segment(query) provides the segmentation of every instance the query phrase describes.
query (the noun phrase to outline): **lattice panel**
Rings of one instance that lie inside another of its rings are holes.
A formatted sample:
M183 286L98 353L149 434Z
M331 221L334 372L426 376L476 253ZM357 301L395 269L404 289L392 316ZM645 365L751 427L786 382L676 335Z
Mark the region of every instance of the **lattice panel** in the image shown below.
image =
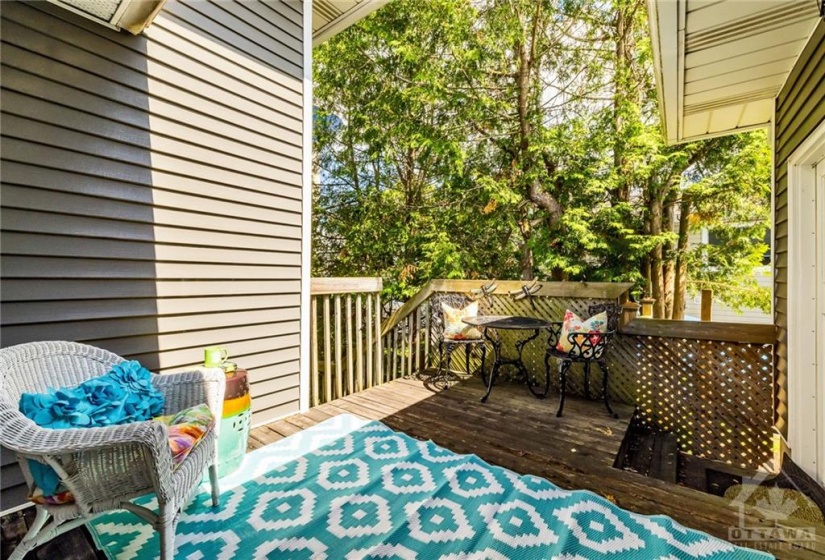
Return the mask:
M623 391L635 388L635 401L644 422L675 433L681 450L711 459L727 462L746 468L756 468L770 459L773 416L773 346L769 345L668 338L661 337L621 335L614 340L608 361L615 382L626 385Z
M637 405L643 422L675 433L682 451L747 468L757 468L770 458L773 415L773 346L767 345L642 336L617 335L606 357L610 372L610 400ZM533 297L534 308L528 300L515 300L505 295L494 295L489 300L479 299L481 314L532 316L559 322L567 308L584 317L590 304L605 300L546 297ZM399 332L415 333L413 372L436 366L438 358L438 337L428 326L433 306L427 302L422 304L414 320L399 325ZM544 359L547 335L543 333L525 348L523 361L532 374L543 380L545 369ZM573 394L584 395L584 382L581 364L574 364L568 376L568 391ZM548 399L548 414L555 410L558 387L557 364L551 362L551 392ZM459 349L453 353L450 369L457 372L465 372L464 352ZM600 395L601 373L595 364L591 369L591 395ZM503 330L504 349L512 351L518 334ZM474 371L479 367L480 354L475 352L470 366ZM401 354L409 357L410 348L393 353L401 360ZM487 368L492 364L492 349L488 347Z

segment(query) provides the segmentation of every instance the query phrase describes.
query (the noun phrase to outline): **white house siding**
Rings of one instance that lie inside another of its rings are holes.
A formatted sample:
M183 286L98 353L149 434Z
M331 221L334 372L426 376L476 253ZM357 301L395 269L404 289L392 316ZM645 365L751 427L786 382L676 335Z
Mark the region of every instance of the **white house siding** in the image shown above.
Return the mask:
M2 347L35 340L70 339L104 347L160 371L179 370L200 362L204 345L227 345L232 359L250 371L255 424L298 410L299 328L301 288L303 23L301 2L170 0L144 36L118 33L45 2L1 2L2 61L2 287ZM23 500L22 478L10 452L2 450L2 504L5 509Z

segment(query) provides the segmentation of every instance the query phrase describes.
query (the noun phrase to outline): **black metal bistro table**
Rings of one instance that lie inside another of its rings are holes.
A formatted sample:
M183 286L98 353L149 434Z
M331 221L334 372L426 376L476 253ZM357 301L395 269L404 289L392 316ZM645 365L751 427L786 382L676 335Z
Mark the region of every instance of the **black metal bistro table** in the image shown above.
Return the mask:
M532 393L538 398L544 398L549 390L549 376L546 377L543 389L539 386L539 382L535 377L530 375L523 361L522 356L524 348L528 343L538 337L542 329L548 328L551 324L550 322L539 318L519 316L503 316L488 315L476 317L469 317L462 320L466 323L482 329L485 337L492 344L496 358L487 379L487 391L481 399L482 404L487 401L500 369L503 365L513 365L517 370L518 374L525 382ZM517 353L515 357L509 358L504 357L502 353L502 341L499 330L526 331L534 331L529 336L515 342Z

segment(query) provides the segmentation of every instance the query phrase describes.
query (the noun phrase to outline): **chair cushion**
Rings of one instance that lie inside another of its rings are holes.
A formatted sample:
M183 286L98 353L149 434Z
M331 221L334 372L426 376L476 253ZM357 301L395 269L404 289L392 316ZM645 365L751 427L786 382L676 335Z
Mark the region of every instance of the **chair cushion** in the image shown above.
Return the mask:
M467 324L463 322L464 318L476 317L478 314L478 302L473 302L462 309L456 309L444 303L441 304L444 322L444 331L443 335L445 339L454 340L481 339L483 335L478 328Z
M190 453L215 425L215 418L212 412L206 404L201 404L181 411L176 414L158 417L154 419L168 425L168 440L172 454L173 464L177 467Z
M18 408L25 416L43 428L58 429L110 426L148 420L162 412L165 401L163 394L155 389L151 381L151 373L136 361L124 361L114 366L104 375L90 379L72 388L49 389L44 394L22 393ZM66 503L73 500L52 468L30 459L29 466L36 488L30 499L39 503Z
M568 353L578 351L568 338L569 333L603 333L607 332L607 312L602 312L586 320L583 320L570 310L566 310L559 340L556 349L561 352ZM599 337L591 337L593 344L598 342ZM580 341L584 339L577 339Z

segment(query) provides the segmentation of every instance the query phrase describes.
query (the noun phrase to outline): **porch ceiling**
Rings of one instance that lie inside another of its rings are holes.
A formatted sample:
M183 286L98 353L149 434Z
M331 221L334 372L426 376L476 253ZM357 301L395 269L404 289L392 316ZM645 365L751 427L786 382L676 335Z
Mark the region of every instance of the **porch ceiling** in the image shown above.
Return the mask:
M314 47L362 19L379 8L387 4L391 0L313 0L313 45Z
M660 108L667 141L672 144L738 132L768 125L772 117L775 99L819 19L816 0L648 0L648 5Z

